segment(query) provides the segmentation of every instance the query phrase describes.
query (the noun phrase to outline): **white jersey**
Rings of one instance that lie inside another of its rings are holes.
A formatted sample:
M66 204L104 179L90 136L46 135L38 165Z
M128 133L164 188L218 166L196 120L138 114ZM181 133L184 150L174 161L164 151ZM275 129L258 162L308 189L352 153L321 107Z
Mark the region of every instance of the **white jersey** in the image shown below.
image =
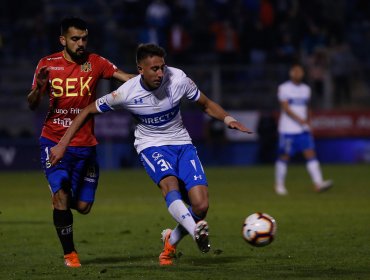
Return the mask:
M165 67L163 80L159 88L151 91L144 86L139 75L127 81L115 91L98 99L96 105L98 111L103 112L119 109L126 109L131 113L137 122L135 133L135 139L134 146L139 154L143 149L154 146L175 145L191 144L192 142L188 132L184 126L180 111L180 101L184 96L189 100L196 101L200 98L200 93L197 87L194 83L182 70L171 67ZM125 128L116 128L119 129L127 129Z
M308 105L311 95L311 91L308 85L303 83L295 84L291 81L287 81L279 86L278 91L278 96L279 102L288 101L290 109L301 118L307 121L308 115ZM301 133L307 130L307 127L303 126L293 119L285 112L283 111L280 116L279 120L278 129L279 133L296 134Z

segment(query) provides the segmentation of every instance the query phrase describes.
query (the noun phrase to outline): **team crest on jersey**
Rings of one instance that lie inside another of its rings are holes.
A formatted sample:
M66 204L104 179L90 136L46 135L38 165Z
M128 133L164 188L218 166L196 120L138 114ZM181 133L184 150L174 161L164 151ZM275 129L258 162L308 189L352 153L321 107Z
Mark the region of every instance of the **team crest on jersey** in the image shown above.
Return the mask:
M85 62L85 63L81 65L81 71L84 72L88 72L92 71L92 67L90 62L86 61L88 62Z

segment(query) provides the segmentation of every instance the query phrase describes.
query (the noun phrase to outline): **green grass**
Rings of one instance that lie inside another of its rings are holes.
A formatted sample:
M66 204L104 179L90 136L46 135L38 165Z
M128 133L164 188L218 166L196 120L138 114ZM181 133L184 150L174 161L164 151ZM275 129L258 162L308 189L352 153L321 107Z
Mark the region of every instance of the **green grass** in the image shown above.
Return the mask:
M210 208L208 218L210 228L212 251L202 255L188 236L178 247L178 258L174 267L158 267L158 256L161 250L160 235L161 230L175 225L167 210L158 190L142 170L125 170L117 172L102 172L95 205L92 212L86 216L75 214L74 232L76 244L83 267L79 269L68 269L63 266L62 252L53 227L50 197L42 172L0 173L0 279L205 279L370 279L370 167L365 165L349 166L323 166L325 176L335 179L335 187L326 193L318 194L313 192L304 166L299 165L289 168L287 186L290 193L287 197L277 197L272 190L273 167L211 168L206 169L210 186ZM245 217L255 211L263 211L275 217L278 227L276 239L271 245L261 248L253 248L241 238L241 226Z

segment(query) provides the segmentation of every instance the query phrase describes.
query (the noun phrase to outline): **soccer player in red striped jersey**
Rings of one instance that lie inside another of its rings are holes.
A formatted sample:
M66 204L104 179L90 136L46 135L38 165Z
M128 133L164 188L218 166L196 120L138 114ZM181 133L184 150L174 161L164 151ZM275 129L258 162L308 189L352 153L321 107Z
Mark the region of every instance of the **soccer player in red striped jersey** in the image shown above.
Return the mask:
M64 251L64 261L66 266L73 267L81 266L73 241L73 215L70 208L75 209L80 213L88 215L93 204L99 176L99 168L96 158L96 149L97 141L94 134L94 121L90 120L69 145L67 155L55 166L51 166L49 159L49 151L60 139L80 111L96 99L96 89L100 79L115 79L124 82L134 76L120 70L108 60L98 55L87 51L88 31L86 22L81 19L72 17L64 19L61 24L60 42L63 47L62 51L52 54L41 59L36 68L31 91L28 96L29 109L34 110L38 107L43 96L48 95L49 99L49 109L42 130L40 141L41 162L52 194L53 214L53 220L60 241Z

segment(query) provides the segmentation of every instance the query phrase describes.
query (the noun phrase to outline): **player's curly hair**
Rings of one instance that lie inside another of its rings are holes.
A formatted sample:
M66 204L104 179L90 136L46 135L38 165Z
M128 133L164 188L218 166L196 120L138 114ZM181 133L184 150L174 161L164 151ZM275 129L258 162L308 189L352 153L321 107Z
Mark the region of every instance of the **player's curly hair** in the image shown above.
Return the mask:
M70 27L74 27L77 29L82 30L86 30L88 29L87 24L85 21L80 18L74 17L68 17L63 19L60 26L61 30L61 35L65 35Z
M167 55L166 54L165 50L161 47L155 44L149 43L145 44L139 44L136 51L136 61L138 65L142 60L143 60L148 57L157 56L161 57L165 57Z

